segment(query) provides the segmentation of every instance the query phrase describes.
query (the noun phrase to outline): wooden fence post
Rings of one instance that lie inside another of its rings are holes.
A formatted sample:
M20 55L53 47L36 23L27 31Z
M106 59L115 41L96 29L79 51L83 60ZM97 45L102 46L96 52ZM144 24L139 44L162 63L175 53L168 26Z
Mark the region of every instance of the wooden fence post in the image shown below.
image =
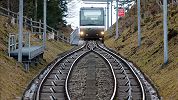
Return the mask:
M26 29L27 28L26 23L27 25L27 20L28 19L24 18L24 28Z
M41 23L42 25L41 20L39 20L39 33L41 33L41 27L42 29L41 25L42 27Z
M30 18L30 23L32 34L33 32L33 25L32 18Z
M19 15L18 13L16 19L17 17L16 21L18 27L18 25Z

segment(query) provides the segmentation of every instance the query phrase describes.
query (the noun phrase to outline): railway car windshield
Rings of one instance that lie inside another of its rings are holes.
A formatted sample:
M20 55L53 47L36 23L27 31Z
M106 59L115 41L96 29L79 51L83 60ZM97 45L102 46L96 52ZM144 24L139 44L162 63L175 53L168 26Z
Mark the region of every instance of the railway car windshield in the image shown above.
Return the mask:
M80 25L83 26L103 26L104 24L104 13L103 9L82 9L80 12Z

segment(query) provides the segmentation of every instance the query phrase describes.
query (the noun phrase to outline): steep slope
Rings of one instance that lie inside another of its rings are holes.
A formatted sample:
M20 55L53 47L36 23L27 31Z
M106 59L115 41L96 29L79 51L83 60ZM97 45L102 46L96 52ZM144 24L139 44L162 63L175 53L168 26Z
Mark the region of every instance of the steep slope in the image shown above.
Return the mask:
M152 81L152 82L158 90L158 91L163 98L165 100L177 100L178 98L178 77L178 24L178 6L171 6L167 9L169 9L168 15L169 14L168 20L169 20L168 24L169 28L168 27L169 33L168 35L169 39L169 63L166 65L163 64L164 57L163 52L164 47L163 46L163 21L162 13L161 11L157 11L157 9L152 8L154 3L150 4L148 8L150 7L150 12L156 12L158 12L153 14L151 13L149 14L151 15L144 18L142 18L141 24L141 28L142 40L141 47L138 47L137 38L137 23L136 12L134 16L134 8L132 8L130 12L131 16L127 15L126 17L120 19L119 22L119 28L120 35L119 39L115 40L114 36L115 30L115 25L113 25L112 34L107 34L105 39L105 43L108 47L112 48L124 57L135 63L141 71L145 73Z
M68 44L57 41L47 41L47 46L46 50L44 54L44 59L41 64L36 65L38 66L33 66L31 67L29 72L27 74L24 70L24 69L21 64L17 62L17 61L10 57L8 57L7 48L8 37L8 33L12 32L16 32L17 34L17 28L16 26L12 26L7 23L8 22L8 18L0 16L0 23L1 21L0 28L0 100L13 100L17 98L17 97L21 97L22 94L25 88L33 77L37 74L49 63L55 58L58 56L56 55L70 49L71 48Z

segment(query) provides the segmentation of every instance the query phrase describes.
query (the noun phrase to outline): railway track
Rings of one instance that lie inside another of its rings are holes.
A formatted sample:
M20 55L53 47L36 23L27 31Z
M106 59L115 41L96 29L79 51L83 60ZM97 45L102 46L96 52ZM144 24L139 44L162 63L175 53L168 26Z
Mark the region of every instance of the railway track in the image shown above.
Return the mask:
M100 43L93 41L89 41L78 49L57 60L55 64L49 69L37 83L35 88L33 88L33 95L29 94L30 88L25 94L23 99L27 100L29 99L44 100L157 100L158 98L157 94L145 84L144 80L143 80L132 66L126 61L109 50Z
M140 80L136 74L130 69L129 68L126 63L122 62L115 57L114 56L112 53L100 47L101 48L96 48L96 52L101 55L110 62L112 66L116 76L117 80L117 92L115 96L116 99L119 100L128 99L126 100L130 99L129 100L133 99L138 100L145 100L145 92L143 88L143 86Z
M68 99L71 100L99 100L97 99L104 100L108 100L113 99L115 94L116 88L116 79L114 73L111 69L110 63L106 62L105 59L101 58L97 53L90 51L74 66L73 65L72 71L69 75L69 77L66 81L66 91L68 91Z

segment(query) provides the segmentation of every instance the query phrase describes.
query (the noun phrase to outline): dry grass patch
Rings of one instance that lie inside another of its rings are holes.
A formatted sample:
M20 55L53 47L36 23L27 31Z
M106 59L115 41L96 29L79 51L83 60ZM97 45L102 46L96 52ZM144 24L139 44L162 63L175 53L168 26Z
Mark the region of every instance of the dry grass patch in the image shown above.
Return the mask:
M167 65L163 65L164 56L163 53L163 30L162 19L163 19L161 14L159 14L154 17L151 17L148 22L147 20L141 28L143 30L141 31L142 37L142 42L141 47L138 47L137 38L137 32L131 33L133 32L128 31L130 27L127 28L121 33L121 35L118 40L114 40L114 37L106 39L105 44L109 47L115 49L119 54L132 61L139 67L139 69L143 71L152 81L158 90L160 94L163 98L165 100L177 100L178 98L178 69L178 31L178 27L177 29L178 24L175 20L178 18L178 14L177 9L176 11L172 11L173 15L169 19L169 45L169 62ZM144 21L143 19L142 22Z
M47 64L57 57L57 55L61 53L70 49L71 49L71 46L68 44L57 41L47 41L47 47L44 55L44 59L42 62L42 64L38 64L37 66L32 66L30 67L30 71L27 73L25 73L24 68L21 66L23 65L17 62L17 61L10 57L8 57L7 49L8 39L8 33L13 32L17 33L17 28L16 26L12 26L6 23L7 21L8 23L8 18L0 16L0 23L1 21L0 28L0 69L0 100L13 100L17 98L15 97L21 97L25 89L28 84L41 70L47 66Z

